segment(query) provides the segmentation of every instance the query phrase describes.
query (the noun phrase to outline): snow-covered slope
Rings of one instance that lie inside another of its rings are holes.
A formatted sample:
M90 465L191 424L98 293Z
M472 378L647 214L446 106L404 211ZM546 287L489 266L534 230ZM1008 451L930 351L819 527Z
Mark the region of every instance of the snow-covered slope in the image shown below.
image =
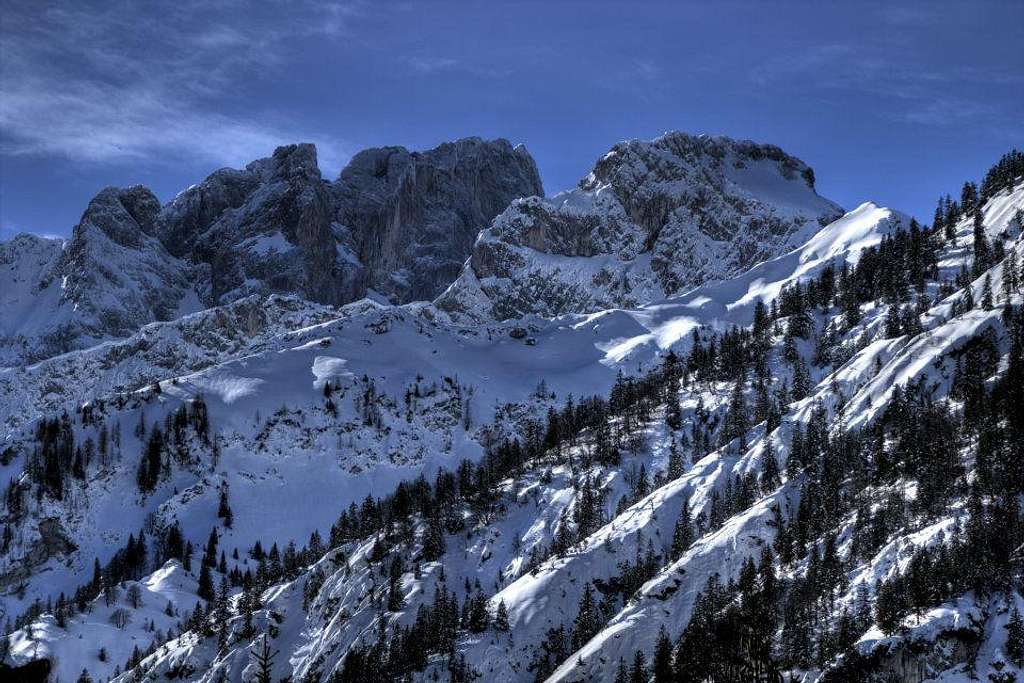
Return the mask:
M478 239L471 258L459 279L438 300L438 305L454 315L506 319L532 313L547 316L635 306L676 294L711 279L724 279L798 245L841 214L843 210L815 193L813 171L803 162L770 145L673 132L651 141L634 140L615 145L574 190L548 198L532 197L514 202Z
M890 628L874 615L884 584L919 568L921 549L951 547L976 533L978 507L993 509L997 493L968 496L985 474L975 433L956 436L956 462L964 467L936 506L921 508L932 487L918 463L900 457L900 435L883 431L876 448L900 465L886 468L871 439L922 379L932 402L958 415L981 387L990 392L1008 372L1023 296L1006 273L1024 261L1019 215L1024 206L1024 183L998 193L982 208L983 233L997 255L966 276L974 257L973 219L964 216L948 241L899 213L868 202L821 228L803 213L822 203L782 154L757 159L746 143L659 140L638 151L675 169L688 145L747 156L718 168L729 187L755 189L776 208L798 206L757 265L709 259L701 285L665 287L652 258L643 304L592 303L551 318L552 310L517 310L513 321L484 308L453 310L444 300L462 291L458 282L437 303L391 307L365 300L336 310L285 297L253 298L146 328L130 338L0 374L6 441L0 459L0 481L8 481L0 569L5 617L29 614L4 642L11 666L48 656L63 680L86 668L97 678L130 664L120 679L255 680L263 643L277 653L270 667L274 680L385 680L407 675L415 680L614 680L619 663L655 654L662 626L674 645L694 619L711 618L699 598L713 577L738 610L749 607L743 566L781 544L782 530L799 537L770 566L779 594L774 661L804 680L846 680L842 668L863 657L876 673L961 680L972 667L983 677L1008 656L1006 628L1015 594L943 593ZM142 575L125 578L114 600L93 597L58 620L45 599L74 595L142 529L154 554ZM212 617L185 616L196 605L198 556L214 528L231 598L216 601ZM892 280L892 263L926 243L936 250L919 283L904 281L869 297L852 284L858 276ZM811 655L792 652L795 600L823 567L838 567L802 637ZM171 528L197 549L191 575L165 553ZM574 257L521 247L550 276ZM72 465L56 479L47 464L67 437ZM541 232L563 252L582 248L578 233ZM133 624L113 639L112 612L125 607ZM154 614L173 584L177 617ZM691 514L689 542L676 541L684 505ZM803 446L804 433L822 457L801 465ZM594 177L612 178L597 194L614 191L616 172L598 166ZM116 643L107 662L97 662L95 644ZM143 606L131 609L126 592L141 585ZM832 467L840 470L834 498L824 494ZM515 271L502 287L520 288L528 271ZM283 549L269 561L257 547ZM898 522L883 522L899 500Z
M107 528L108 539L125 539L179 490L189 505L207 510L219 481L235 472L269 471L271 478L244 476L237 497L247 501L272 501L274 482L289 481L275 507L281 513L294 502L304 506L282 517L287 523L276 530L264 520L253 526L282 544L332 522L338 503L388 491L398 478L481 452L472 430L458 429L463 409L472 414L472 423L485 420L495 404L526 402L542 380L559 395L606 393L619 368L633 369L652 363L669 347L685 350L691 330L701 325L718 328L751 322L753 305L735 305L755 283L772 278L776 286L815 274L822 266L848 258L895 226L888 210L863 207L825 229L812 245L757 267L732 289L712 283L706 290L720 305L694 307L692 301L706 298L703 287L681 298L639 309L552 320L533 319L528 327L534 346L510 335L519 327L511 322L467 327L452 326L430 306L391 310L367 302L336 311L288 298L247 299L170 323L149 325L131 338L0 373L10 479L33 448L31 421L101 399L108 431L120 430L126 463L98 473L87 508L96 508L107 494L133 485L137 463L132 455L144 447L130 431L140 420L157 425L185 399L203 395L215 428L226 436L220 452L231 464L221 478L207 479L204 464L138 502L138 513L113 517L103 512L59 514L61 533L77 548L64 589L73 589L72 577L96 555L106 562L112 550L100 551L86 541L98 526ZM344 377L369 378L391 426L366 429L359 404L366 387L360 382L341 382L347 395L336 421L322 414L322 372L328 378L337 366ZM51 533L31 524L23 528L19 551L9 551L7 567L22 564L39 568L58 559L46 551ZM418 384L443 398L437 407L424 408L424 422L408 422L404 394ZM282 471L255 454L270 435L294 446L287 452L291 464ZM313 514L305 506L321 489L336 502ZM139 402L160 379L165 389L152 409ZM78 441L100 442L100 423L76 431ZM304 480L311 496L295 502L289 491ZM208 531L206 522L191 525L197 546ZM240 548L255 542L254 532L236 531ZM453 393L471 391L458 406L452 406ZM24 571L8 576L9 586L24 580ZM46 577L47 591L58 585L55 573ZM180 514L175 504L169 504L166 520ZM27 518L52 519L53 509ZM323 458L327 455L337 463L325 470ZM191 487L199 481L207 502ZM110 500L112 514L123 502ZM830 250L817 246L829 239Z
M300 328L338 318L344 312L294 297L252 295L229 304L184 316L171 322L149 324L130 337L53 357L32 365L0 368L0 438L12 439L24 425L45 416L70 411L95 398L130 393L165 378L182 375L259 350L275 337Z

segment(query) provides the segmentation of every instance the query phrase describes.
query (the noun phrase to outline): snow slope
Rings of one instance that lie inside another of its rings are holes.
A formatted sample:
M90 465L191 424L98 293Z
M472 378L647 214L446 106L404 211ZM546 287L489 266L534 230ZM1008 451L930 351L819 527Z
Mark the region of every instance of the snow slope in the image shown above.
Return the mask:
M858 260L862 252L909 222L902 214L867 203L825 226L804 242L741 273L642 305L548 318L529 315L515 322L494 322L423 304L391 308L364 300L336 313L279 299L267 305L281 310L246 334L218 334L214 321L222 315L229 330L248 314L243 306L148 328L136 339L58 358L101 404L92 408L105 426L120 425L121 439L111 463L92 469L64 503L28 499L11 548L0 565L11 591L2 598L7 614L15 614L34 598L75 589L97 556L103 561L139 527L161 528L176 520L198 548L213 526L221 529L221 547L244 558L254 542L301 543L316 528L323 536L342 508L369 495L384 495L399 481L480 456L495 430L513 434L567 395L607 394L619 370L632 375L652 366L667 350L687 351L693 330L750 324L756 301L769 301L791 284ZM447 537L444 557L400 578L407 607L393 615L379 608L386 578L369 559L376 539L370 538L331 551L296 577L265 590L260 624L275 623L276 677L330 673L353 643L370 644L382 623L412 624L418 605L430 603L443 566L450 588L481 581L493 612L504 600L513 631L460 634L456 649L487 680L529 681L533 648L552 626L571 624L586 582L608 579L649 542L664 550L684 500L699 514L735 475L762 469L764 424L750 430L747 447L726 443L624 509L615 511L641 464L650 472L666 469L670 436L657 415L645 428L642 443L621 466L596 466L590 474L606 488L606 522L577 545L533 566L529 554L550 544L579 501L579 471L566 457L589 446L531 465L523 475L502 485L502 508ZM954 317L949 300L936 302L920 319L926 330L913 338L883 336L888 304L865 305L862 319L837 341L853 352L835 367L813 367L811 396L785 406L782 424L769 436L783 464L794 425L806 424L817 405L828 411L835 434L877 418L894 384L927 376L944 396L950 387L947 357L981 329L1003 330L1000 310L975 310ZM636 649L651 652L661 624L676 636L689 620L695 597L713 572L728 580L773 537L772 506L798 504L797 482L787 481L698 540L683 556L662 566L632 599L616 607L607 624L557 669L550 680L609 679L620 656L629 660ZM193 458L173 465L170 475L145 497L136 492L136 467L144 443L132 432L136 424L161 425L168 414L203 398L215 436L210 444L194 443ZM190 633L174 639L144 660L139 671L167 675L187 663L195 680L250 679L253 639L237 638L222 657L209 639ZM45 364L1 385L27 406L9 421L9 456L0 468L0 480L17 479L32 449L31 418L81 399L74 391L47 396ZM856 583L883 578L904 566L909 550L944 539L956 512L930 526L895 536L870 561L850 568L851 586L839 600L850 602ZM91 665L44 616L31 643L21 630L9 640L18 662L44 647L57 654L63 674ZM935 634L972 615L983 620L982 668L999 646L997 607L968 599L927 616ZM1024 257L1014 214L1024 203L1024 185L995 197L984 210L990 237L1008 232L1011 248ZM728 384L693 384L678 395L687 425L707 410L718 423L728 404ZM954 274L966 262L971 226L965 219L940 257L940 278ZM191 343L188 363L160 363L161 343L152 340ZM235 518L232 529L224 529L217 517L218 494L226 483ZM54 526L75 549L38 557ZM86 423L76 414L72 419L77 442L98 438L98 422ZM87 615L72 621L69 632L88 634L101 627ZM756 166L733 170L753 186L768 184ZM794 201L784 184L770 193L779 204ZM775 357L771 376L788 379L787 364ZM447 675L438 660L422 676ZM833 320L819 310L814 317L818 330ZM868 632L861 641L868 650L881 640ZM97 374L89 367L98 360L111 370ZM409 555L414 554L423 529L417 528ZM182 604L190 600L190 587L182 583ZM32 558L31 573L17 573ZM997 282L1001 265L988 272Z

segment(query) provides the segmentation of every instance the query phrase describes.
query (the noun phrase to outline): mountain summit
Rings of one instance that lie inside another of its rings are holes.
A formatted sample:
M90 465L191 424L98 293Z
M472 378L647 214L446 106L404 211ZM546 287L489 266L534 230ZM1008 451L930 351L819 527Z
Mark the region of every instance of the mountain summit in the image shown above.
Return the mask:
M798 245L843 213L840 207L816 194L812 168L772 145L672 132L651 141L635 140L616 144L573 189L550 198L533 197L517 200L480 235L466 269L448 291L438 299L439 307L456 315L509 319L529 313L546 316L593 311L615 307L632 307L678 293L709 280L726 278Z

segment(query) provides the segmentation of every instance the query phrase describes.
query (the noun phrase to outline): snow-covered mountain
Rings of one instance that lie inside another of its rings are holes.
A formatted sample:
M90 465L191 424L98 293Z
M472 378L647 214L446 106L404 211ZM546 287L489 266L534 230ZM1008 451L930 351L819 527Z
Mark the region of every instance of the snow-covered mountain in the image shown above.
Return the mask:
M525 147L513 148L507 141L466 138L420 153L394 147L367 150L356 155L334 183L322 179L312 144L279 147L271 157L253 162L241 170L222 169L184 191L163 207L146 187L107 188L94 198L57 259L59 241L23 236L0 245L0 366L32 362L109 339L126 337L148 322L173 320L179 316L253 295L288 294L335 306L361 299L371 287L398 303L434 298L455 278L479 231L515 197L544 194L536 168Z
M548 316L636 306L680 293L704 282L726 278L799 245L843 213L839 206L815 194L813 172L807 165L772 145L672 132L651 141L635 140L616 144L573 189L550 198L530 197L513 202L480 236L459 279L437 300L439 307L459 317L509 319L529 313Z
M187 264L168 253L156 236L159 202L147 188L137 186L125 189L106 188L93 199L67 242L21 235L0 246L0 275L3 293L0 299L0 366L58 354L73 348L89 346L109 337L127 336L149 321L170 319L199 307L191 287Z
M958 680L1024 670L1024 628L1012 626L1020 588L1022 426L1019 419L1024 351L1024 179L1005 178L925 227L894 210L866 203L843 215L814 193L810 171L774 148L672 134L652 143L626 143L612 152L637 158L614 169L601 163L571 201L517 200L480 235L460 278L435 302L395 306L367 299L337 308L296 297L251 295L36 364L0 370L0 479L6 487L0 552L0 606L9 625L0 666L50 671L56 679L131 680L620 680L744 680L784 673L798 680ZM649 285L631 301L594 280L581 280L577 298L544 300L531 288L541 275L571 284L576 261L634 274L645 267ZM25 283L63 257L61 245L19 237L20 257L8 257ZM528 263L469 291L479 255L510 248ZM685 203L649 218L669 186L682 198L705 181L717 187L707 216ZM437 182L401 152L352 161L374 179L394 164L430 187ZM500 227L533 205L552 219L511 239ZM591 247L602 235L622 245L655 236L631 256ZM572 202L586 207L586 236L566 222ZM461 216L439 198L416 210ZM407 215L408 197L384 211ZM761 255L746 257L742 245L756 242Z

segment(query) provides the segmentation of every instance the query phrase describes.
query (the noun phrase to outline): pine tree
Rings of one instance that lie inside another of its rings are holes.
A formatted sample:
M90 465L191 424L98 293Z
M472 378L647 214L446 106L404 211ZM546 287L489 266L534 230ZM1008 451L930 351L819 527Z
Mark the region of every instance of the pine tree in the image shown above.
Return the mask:
M1002 274L1002 289L1004 302L1009 304L1012 295L1016 293L1019 287L1019 271L1017 262L1016 249L1011 249L1003 265Z
M269 638L265 633L261 640L261 645L257 648L253 648L251 652L252 659L256 670L255 683L272 683L272 677L273 659L279 653L271 649Z
M677 479L685 473L685 467L681 453L679 451L677 440L672 438L670 444L670 449L667 467L668 480L672 481Z
M983 284L981 305L984 310L988 311L992 310L994 306L992 289L991 285L990 274L986 273Z
M945 238L948 242L954 240L956 236L955 226L956 222L955 218L949 215L949 199L947 195L944 201L940 198L940 208L936 210L937 220L940 220L944 233Z
M572 649L577 651L599 632L604 623L594 596L592 585L588 582L585 587L580 602L577 616L572 626Z
M749 420L743 388L745 379L741 376L734 385L725 420L725 441L739 439L739 450L743 452L746 448L746 434L749 428Z
M636 650L630 672L630 683L647 683L648 679L648 675L646 662L646 658L641 650Z
M655 649L653 667L654 683L673 683L674 679L672 663L673 659L672 650L672 643L664 626L662 626L659 632L657 643Z
M689 500L685 500L679 518L674 528L671 550L672 559L678 559L692 545L693 539L693 527L689 503Z
M625 661L625 660L620 656L616 672L614 683L629 683L629 677Z
M215 623L222 628L226 628L227 622L230 616L228 600L228 594L229 588L227 578L223 576L215 600L214 610L212 616Z
M973 234L973 254L972 273L976 277L986 270L990 264L990 247L984 229L982 212L978 211L974 213Z
M404 571L404 567L400 554L392 561L389 573L389 578L387 604L387 610L390 612L400 612L405 606L405 600L401 588L401 577Z
M440 514L436 512L427 522L423 540L423 560L429 562L435 561L441 558L445 551L445 544L444 531Z
M795 401L801 400L807 396L812 388L811 383L811 379L805 363L801 357L797 357L793 365L792 399Z
M775 452L772 443L772 437L769 435L764 437L764 446L762 456L762 468L760 476L760 482L761 491L765 494L775 489L781 482L780 470Z
M680 402L673 387L669 392L669 396L667 400L666 419L666 424L671 430L676 431L682 427L682 414Z
M212 601L215 597L215 590L210 566L204 562L201 566L198 582L197 595L208 602Z
M906 599L899 581L891 581L881 582L876 591L876 621L883 633L892 634L899 629L906 612Z
M495 630L505 632L509 631L510 627L507 608L505 601L502 599L499 603L496 614L494 624Z
M1006 626L1007 631L1006 654L1014 665L1019 668L1024 668L1024 622L1019 611L1015 605L1011 617Z
M487 630L490 624L490 615L487 609L487 599L479 590L476 595L471 599L466 600L469 607L467 628L474 633L481 633Z
M216 527L212 527L207 544L205 548L203 557L202 564L211 567L216 567L217 563L217 550L219 538Z
M961 209L966 215L973 215L978 208L978 201L977 186L972 182L965 182L961 194L961 202L960 200Z
M224 519L224 526L227 528L232 528L233 516L232 510L229 504L228 495L228 485L226 481L220 488L220 493L218 513L218 518Z

